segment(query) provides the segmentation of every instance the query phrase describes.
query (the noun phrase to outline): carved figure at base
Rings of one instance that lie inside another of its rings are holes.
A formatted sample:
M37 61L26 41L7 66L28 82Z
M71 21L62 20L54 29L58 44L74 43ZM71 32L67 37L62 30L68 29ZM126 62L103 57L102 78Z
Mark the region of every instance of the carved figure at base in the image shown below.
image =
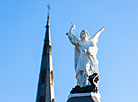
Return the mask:
M77 85L81 87L84 87L88 85L92 85L91 84L88 80L89 76L94 75L92 74L97 73L97 76L99 72L98 71L98 61L96 57L97 52L98 50L97 46L98 38L101 33L104 29L105 28L100 29L98 33L97 32L91 40L88 40L90 36L88 32L86 30L82 30L80 34L80 37L78 36L73 35L72 32L74 28L75 30L75 25L72 24L71 28L70 29L68 34L67 32L68 37L70 41L75 47L75 63L74 61L75 67L76 77L77 81Z

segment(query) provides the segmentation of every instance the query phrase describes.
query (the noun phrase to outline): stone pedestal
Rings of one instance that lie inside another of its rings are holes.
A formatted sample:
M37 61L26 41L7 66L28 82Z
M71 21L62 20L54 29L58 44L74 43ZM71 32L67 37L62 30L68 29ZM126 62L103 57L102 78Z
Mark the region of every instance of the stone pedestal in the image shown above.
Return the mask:
M68 97L68 98L67 102L100 102L100 94L99 93L95 93L92 92L88 93L80 93L70 94Z

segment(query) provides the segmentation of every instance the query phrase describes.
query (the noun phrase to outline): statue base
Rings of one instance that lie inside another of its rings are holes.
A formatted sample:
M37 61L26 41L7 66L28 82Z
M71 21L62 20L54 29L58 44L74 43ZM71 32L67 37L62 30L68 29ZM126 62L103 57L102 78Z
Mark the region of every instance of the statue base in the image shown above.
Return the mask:
M75 86L75 88L72 88L71 92L70 90L70 96L69 94L67 102L100 102L100 95L98 89L99 75L96 73L92 74L90 77L89 75L89 79L88 79L91 84L92 85L88 85L84 87L80 87L79 85Z
M88 92L90 93L78 93L70 94L68 97L68 98L67 102L100 102L100 94L98 93Z

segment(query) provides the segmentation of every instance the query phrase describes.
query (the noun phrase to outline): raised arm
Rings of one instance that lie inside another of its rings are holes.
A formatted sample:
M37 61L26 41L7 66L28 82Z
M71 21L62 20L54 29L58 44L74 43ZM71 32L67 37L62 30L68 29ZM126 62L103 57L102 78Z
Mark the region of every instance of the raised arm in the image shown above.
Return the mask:
M80 45L80 41L76 36L72 34L73 29L75 29L75 25L72 25L69 31L70 32L66 34L68 37L70 41L73 45L78 46Z

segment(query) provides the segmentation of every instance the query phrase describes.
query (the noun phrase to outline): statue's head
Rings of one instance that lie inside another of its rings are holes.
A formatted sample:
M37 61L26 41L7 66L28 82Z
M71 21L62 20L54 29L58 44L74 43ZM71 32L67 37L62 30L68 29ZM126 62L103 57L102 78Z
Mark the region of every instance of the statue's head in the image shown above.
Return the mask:
M86 30L82 30L80 34L81 39L85 40L83 39L89 39L90 35L89 34Z

